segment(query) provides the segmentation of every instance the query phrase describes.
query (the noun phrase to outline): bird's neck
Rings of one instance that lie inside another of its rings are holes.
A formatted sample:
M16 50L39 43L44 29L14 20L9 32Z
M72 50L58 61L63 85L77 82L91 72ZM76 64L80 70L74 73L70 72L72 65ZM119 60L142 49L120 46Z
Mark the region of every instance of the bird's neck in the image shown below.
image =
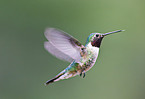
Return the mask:
M99 47L92 46L91 42L89 42L86 46L87 50L91 51L93 54L98 55L99 51Z

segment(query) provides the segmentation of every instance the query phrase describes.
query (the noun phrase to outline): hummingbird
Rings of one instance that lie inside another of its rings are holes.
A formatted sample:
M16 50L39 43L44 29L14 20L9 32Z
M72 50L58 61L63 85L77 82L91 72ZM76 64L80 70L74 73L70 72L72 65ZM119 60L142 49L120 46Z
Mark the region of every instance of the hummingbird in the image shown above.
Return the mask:
M76 76L77 75L79 75L83 77L83 78L85 77L85 73L93 67L95 63L98 56L101 43L103 38L111 34L118 33L118 32L122 32L124 30L119 30L102 34L100 33L91 33L88 37L85 46L83 45L76 39L67 33L61 30L54 28L47 28L44 33L44 34L48 41L44 42L44 48L50 53L56 57L62 60L64 60L70 62L70 65L57 75L53 78L49 80L44 84L47 85L54 82Z

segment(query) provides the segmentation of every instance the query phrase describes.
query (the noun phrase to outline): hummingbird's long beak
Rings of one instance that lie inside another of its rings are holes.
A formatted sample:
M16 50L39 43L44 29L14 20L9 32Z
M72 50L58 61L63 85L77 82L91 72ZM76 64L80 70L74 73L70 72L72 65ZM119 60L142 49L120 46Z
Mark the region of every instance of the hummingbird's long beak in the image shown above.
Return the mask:
M111 34L121 32L126 30L116 30L118 31L114 31L102 34L102 36L110 35Z

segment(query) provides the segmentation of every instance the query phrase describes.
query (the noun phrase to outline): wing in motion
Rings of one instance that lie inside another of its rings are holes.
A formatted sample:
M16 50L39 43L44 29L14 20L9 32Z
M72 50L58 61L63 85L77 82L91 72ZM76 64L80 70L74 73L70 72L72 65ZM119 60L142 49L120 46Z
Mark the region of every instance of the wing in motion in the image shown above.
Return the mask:
M60 59L65 60L71 62L74 60L76 60L76 61L80 59L81 57L80 52L82 47L83 49L84 47L78 40L74 38L70 35L60 30L53 28L47 28L45 32L45 35L48 40L48 41L44 43L44 45L45 49L53 55Z

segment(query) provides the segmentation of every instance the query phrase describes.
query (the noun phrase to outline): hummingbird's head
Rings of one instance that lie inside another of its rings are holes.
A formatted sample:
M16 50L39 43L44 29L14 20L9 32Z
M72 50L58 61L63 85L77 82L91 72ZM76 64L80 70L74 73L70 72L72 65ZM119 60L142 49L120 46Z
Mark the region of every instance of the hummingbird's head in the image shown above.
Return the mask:
M92 46L100 48L101 42L104 37L111 34L123 31L125 30L118 30L116 31L110 32L102 34L100 33L94 33L90 34L88 38L87 39L86 46L90 41Z

